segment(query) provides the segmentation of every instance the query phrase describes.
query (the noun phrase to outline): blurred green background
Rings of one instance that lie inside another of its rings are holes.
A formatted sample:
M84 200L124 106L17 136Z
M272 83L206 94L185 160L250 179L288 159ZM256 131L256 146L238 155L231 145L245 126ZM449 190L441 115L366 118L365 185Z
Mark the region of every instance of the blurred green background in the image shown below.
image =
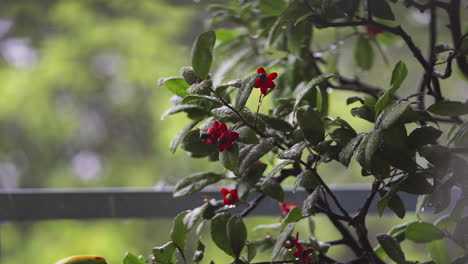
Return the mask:
M191 64L189 57L191 44L197 34L203 31L204 6L189 1L151 0L130 1L126 0L24 0L16 1L10 0L0 2L0 189L23 188L146 187L172 185L181 177L204 169L222 170L219 165L189 158L180 150L173 154L168 149L169 141L188 120L182 115L171 116L162 122L159 117L170 105L170 92L156 84L159 78L178 75L178 68ZM168 240L171 220L116 220L92 221L47 221L31 223L0 223L0 263L52 263L66 256L76 254L96 254L105 256L113 263L120 263L125 252L130 251L136 254L149 254L152 247L161 245ZM407 95L415 92L421 70L400 40L384 34L379 41L390 44L391 48L385 48L390 63L386 65L378 54L376 64L372 71L363 73L356 69L352 56L353 39L346 40L341 47L339 72L351 77L359 75L362 79L386 88L390 78L389 73L398 58L405 58L411 74L400 94ZM320 167L327 183L365 183L369 179L361 177L357 165L348 170L336 163ZM423 36L428 18L416 11L395 6L398 15L403 17L410 31L424 49L427 40L417 36ZM338 107L331 108L330 117L340 116L350 121L360 132L368 129L370 124L352 117L344 100L353 93L331 92L331 98ZM462 89L467 83L457 77L452 80L443 82L444 94L449 98L467 98ZM314 38L321 41L314 44L316 49L324 49L338 36L334 30L319 31ZM390 217L383 222L377 217L371 217L371 231L385 232L400 220ZM318 236L322 240L334 239L336 235L325 218L317 217L317 224L321 226ZM221 252L210 246L207 254L225 264L230 260ZM277 222L278 218L255 218L248 219L249 226ZM419 254L412 245L408 245L409 257ZM448 36L441 35L440 43L450 43ZM252 236L263 237L265 232L253 232ZM264 105L261 111L267 111L269 105ZM440 28L446 18L441 17ZM346 29L339 34L346 35ZM226 76L236 78L243 76Z

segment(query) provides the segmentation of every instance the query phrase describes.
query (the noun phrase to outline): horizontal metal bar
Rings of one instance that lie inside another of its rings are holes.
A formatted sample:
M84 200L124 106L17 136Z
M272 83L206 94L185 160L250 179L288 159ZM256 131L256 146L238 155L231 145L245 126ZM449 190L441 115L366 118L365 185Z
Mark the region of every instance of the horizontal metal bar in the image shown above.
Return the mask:
M173 217L182 211L191 209L203 204L204 197L209 197L220 199L219 188L207 188L201 193L185 198L172 198L172 188L167 187L154 189L136 189L122 188L100 189L26 189L0 190L0 221L28 221L58 219L84 219L107 218L164 218ZM345 208L351 212L357 211L368 195L370 187L366 185L338 185L332 187L338 198ZM256 215L280 215L278 202L271 199L266 199L251 214ZM309 195L304 191L285 190L287 203L296 202L301 206L302 201ZM417 196L401 193L400 195L408 211L414 211ZM370 209L370 213L376 213L375 200ZM241 204L235 210L239 211L245 208L247 204ZM253 193L250 198L255 197Z

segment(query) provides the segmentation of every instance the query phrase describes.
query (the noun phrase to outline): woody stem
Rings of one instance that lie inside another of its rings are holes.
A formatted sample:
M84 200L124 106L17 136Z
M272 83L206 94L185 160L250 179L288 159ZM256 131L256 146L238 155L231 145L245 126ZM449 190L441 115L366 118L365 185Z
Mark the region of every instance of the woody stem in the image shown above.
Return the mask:
M259 110L261 106L263 97L262 98L262 93L260 93L259 99L256 112L254 123L254 127L256 127L257 118L258 116Z

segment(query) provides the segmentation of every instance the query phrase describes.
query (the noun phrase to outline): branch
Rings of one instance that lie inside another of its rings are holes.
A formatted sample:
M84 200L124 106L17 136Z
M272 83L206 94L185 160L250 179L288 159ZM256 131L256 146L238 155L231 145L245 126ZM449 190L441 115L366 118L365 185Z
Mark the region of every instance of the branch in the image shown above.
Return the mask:
M444 2L438 1L428 1L427 3L423 4L417 2L413 0L405 0L404 3L405 7L410 7L412 6L416 8L421 12L423 12L427 9L433 7L437 7L441 8L446 9L448 8L448 4Z
M372 188L363 206L359 211L357 215L352 218L354 219L350 222L352 225L356 224L361 223L365 226L365 218L368 212L370 206L379 188L381 182L375 181L372 185Z
M452 36L453 46L458 50L461 45L462 41L464 37L461 32L460 11L460 0L453 0L447 5L449 5L446 10L449 17L450 22L449 27ZM465 77L468 77L468 62L465 56L457 56L456 59L458 65L461 71Z
M353 252L356 256L361 256L363 253L363 251L355 239L350 232L334 215L329 213L330 211L328 206L322 199L318 199L318 204L322 207L326 209L324 212L335 227L341 234L343 238L342 239L348 247L350 247Z
M290 176L296 176L301 172L297 165L292 169L285 169L281 170L280 174L278 177L274 178L280 183ZM246 216L256 208L259 204L266 196L264 193L258 195L255 199L250 202L249 203L248 207L242 211L241 216L244 217Z
M444 73L439 72L435 71L433 72L433 76L442 79L446 79L450 77L452 73L452 62L455 57L456 57L456 53L451 52L448 56L446 62L446 67Z
M360 21L340 22L321 22L319 26L322 27L342 27L357 26L372 25L391 33L400 36L405 42L411 51L418 61L423 67L427 71L429 64L425 59L422 54L421 50L417 47L410 36L403 30L401 26L391 27L377 22L369 19L362 18L358 18Z
M385 90L378 87L372 86L361 81L356 79L350 79L340 75L338 75L339 77L339 81L340 85L336 86L331 85L332 88L339 90L344 90L355 91L365 93L370 95L377 99L380 92L384 92Z

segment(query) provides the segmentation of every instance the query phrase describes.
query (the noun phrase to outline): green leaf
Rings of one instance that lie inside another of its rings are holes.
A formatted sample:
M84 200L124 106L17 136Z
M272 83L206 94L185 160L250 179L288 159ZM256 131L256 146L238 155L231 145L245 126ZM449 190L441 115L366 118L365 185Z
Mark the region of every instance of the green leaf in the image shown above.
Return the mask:
M284 226L284 228L287 224L296 222L302 219L303 217L303 215L300 208L294 207L296 208L292 208L284 220L283 219L282 226Z
M408 74L408 71L406 65L401 61L399 61L395 66L393 70L390 84L391 88L395 88L398 89L406 78Z
M238 110L239 110L243 109L249 98L256 80L256 79L260 78L258 74L253 74L242 80L242 84L240 88L240 89L237 90L235 99L235 103L234 108Z
M265 163L259 162L255 162L248 168L246 172L244 172L241 179L247 183L252 187L254 187L256 183L258 183L264 172L267 166Z
M228 151L226 150L222 152L219 153L219 159L225 168L233 172L237 172L237 166L239 158L239 147L237 143L234 143L232 149Z
M211 221L211 237L214 243L222 250L229 255L235 257L235 256L232 251L227 233L227 224L231 216L229 213L225 212L216 215Z
M434 240L439 240L445 237L444 233L432 224L424 222L414 222L409 225L406 229L405 234L406 238L413 241L413 242L420 243L425 243L430 242Z
M388 20L395 20L395 17L390 6L386 1L387 0L373 0L372 3L371 8L373 16L383 19Z
M451 262L451 258L447 248L442 240L436 240L426 244L426 246L430 254L431 258L435 263L436 264L442 264L449 263Z
M381 217L384 211L387 206L388 206L388 208L391 202L393 208L389 208L393 211L401 218L403 218L405 214L405 208L403 203L397 194L396 194L398 190L398 185L394 185L388 192L382 191L381 192L382 199L377 202L377 207L379 215Z
M464 103L457 101L445 101L437 103L436 103L428 107L427 110L428 111L434 114L442 116L455 116L468 114L468 103Z
M247 262L250 263L255 257L257 253L257 247L255 243L248 242L246 243L247 251Z
M288 122L279 118L276 118L276 117L263 114L259 113L259 116L267 125L276 130L284 132L290 132L294 130L293 126Z
M315 213L315 208L314 208L317 202L320 197L320 188L315 188L313 192L304 200L302 210L302 214L305 216L311 215Z
M208 79L206 79L201 82L191 85L187 90L188 93L191 94L206 95L210 95L211 91L209 90L212 89L213 85L212 80Z
M248 147L248 148L245 147L241 149L239 156L238 170L239 174L243 174L250 166L262 157L273 149L273 144L274 140L273 138L269 138L267 139L262 139L259 144Z
M206 111L199 105L195 104L178 104L180 105L176 105L168 109L162 114L161 119L162 120L164 120L168 115L177 114L175 113L185 112L189 113L192 112L196 112L202 113Z
M346 146L349 142L352 139L356 136L356 132L352 129L344 128L345 127L340 127L338 128L337 128L330 133L329 134L332 140L333 140L341 146Z
M364 70L369 70L371 69L373 64L374 56L373 50L369 40L364 35L360 35L357 40L354 50L354 57L356 62L358 66Z
M264 194L280 202L284 202L284 192L279 182L274 178L267 178L261 185L261 189Z
M193 260L194 263L198 263L203 259L206 246L200 241L198 241L197 249L194 253Z
M221 106L222 104L218 99L218 98L210 96L202 95L188 95L182 100L182 104L185 104L189 102L196 101L202 101L209 102L215 105L216 106Z
M184 67L180 69L180 72L183 77L183 78L187 84L191 85L197 82L198 78L193 70L194 69L190 66L186 67Z
M339 161L344 165L345 165L347 168L349 164L353 154L355 150L356 150L364 136L364 134L360 134L358 135L349 141L349 142L342 150L339 155Z
M267 176L267 178L271 178L278 173L286 166L293 163L291 162L293 161L285 161L279 164L274 168L271 170Z
M363 104L365 104L365 100L364 97L360 96L350 96L352 97L348 97L346 101L346 104L349 105L353 103L358 101Z
M238 114L237 114L227 106L221 106L223 107L216 108L211 110L211 114L220 122L230 122L235 123L243 121L239 116ZM265 123L260 119L255 120L255 116L254 115L248 108L244 107L239 113L248 123L253 124L256 122L256 126L258 130L263 131L265 128Z
M184 223L184 217L190 212L188 211L184 211L176 216L174 220L173 225L170 236L172 241L177 248L182 252L184 251L185 247L187 233L188 231Z
M401 99L393 102L382 111L379 116L376 123L376 127L379 127L383 129L387 129L393 126L397 123L401 121L403 115L411 104L409 101Z
M281 152L278 154L278 158L283 159L296 160L300 160L302 155L302 153L306 146L305 142L301 142L294 145L290 148Z
M358 117L368 121L372 123L375 122L375 116L374 111L372 111L369 107L364 105L364 106L353 108L351 110L351 114Z
M375 106L375 111L377 115L391 103L395 93L398 90L405 79L408 73L408 71L405 64L401 61L399 61L394 68L392 74L390 85L391 88L385 92L383 96L381 96Z
M214 89L216 95L220 96L228 87L233 87L240 88L242 85L243 81L241 80L232 80L234 81L229 81L229 82L217 85Z
M221 174L219 174L208 172L201 172L199 173L193 174L178 181L175 187L173 196L177 198L180 197L184 197L200 191L207 186L217 182L225 177Z
M184 137L185 137L187 133L197 125L202 119L197 119L199 120L196 120L187 125L178 132L171 141L170 144L170 149L172 153L174 153Z
M181 148L189 152L208 155L209 154L217 151L217 149L215 145L211 144L204 144L200 138L201 134L199 129L195 129L195 130L190 131L187 133L185 135L182 139L180 145Z
M172 77L170 78L160 79L159 82L160 85L164 85L167 88L173 93L181 97L185 97L189 93L186 91L189 87L189 86L184 80L184 79L176 77Z
M319 181L317 180L318 176L315 170L303 170L296 178L295 185L295 189L299 186L310 190L314 189L318 186L320 185Z
M127 252L123 260L123 264L146 264L145 261L144 261L140 259L135 255L129 252Z
M191 230L203 217L203 214L206 208L209 207L209 203L208 203L203 204L203 205L193 209L194 210L190 210L189 213L186 214L183 220L183 222L187 229L187 232Z
M388 203L388 207L401 219L403 219L404 218L406 213L406 209L404 204L399 195L395 193L391 198Z
M367 135L367 140L366 144L364 157L365 157L364 163L364 167L367 168L371 168L373 167L373 163L376 157L376 153L382 145L383 139L383 132L381 129L377 129L372 131Z
M230 246L235 257L238 258L245 244L247 237L247 230L241 215L234 215L228 220L227 225L227 235L230 245Z
M300 127L306 139L313 145L315 145L324 140L325 136L324 134L325 130L320 115L309 106L304 106L297 109L297 119Z
M316 97L316 92L317 90L315 88L320 85L329 80L330 78L335 77L335 75L329 74L323 74L316 77L315 77L310 81L308 83L301 87L295 101L294 105L294 109L298 108L302 100L304 100L307 98L312 96L313 93ZM315 100L314 103L316 102Z
M273 249L271 258L272 258L273 261L278 255L282 249L283 249L284 245L290 236L295 227L295 223L291 223L287 225L278 237L276 241Z
M234 129L232 130L238 133L239 135L238 141L242 143L249 144L257 144L260 142L259 141L254 130L251 128L247 126L242 126L242 127Z
M174 261L174 255L176 248L175 244L172 241L167 243L160 247L154 247L152 251L156 261L159 263L164 264L172 264Z
M286 7L286 3L282 0L260 0L259 2L259 6L260 10L267 14L271 16L277 16L281 15L283 11Z
M427 125L425 126L419 127L412 131L408 137L408 141L411 145L412 146L416 148L419 147L429 144L434 144L438 138L442 135L442 131L431 126Z
M294 26L295 26L300 23L304 21L310 17L316 15L318 15L318 13L314 11L311 11L301 16L295 21Z
M406 261L405 256L397 240L391 236L386 234L379 234L376 236L379 243L384 250L390 258L399 264L406 264Z
M418 195L429 194L433 192L434 188L432 184L427 181L426 176L431 176L427 173L423 172L417 172L417 173L409 175L399 184L399 190L402 191L413 194Z
M209 31L202 33L198 36L193 45L191 54L192 60L192 65L193 69L197 76L202 79L206 79L208 75L212 63L213 57L213 50L216 39L215 31Z

